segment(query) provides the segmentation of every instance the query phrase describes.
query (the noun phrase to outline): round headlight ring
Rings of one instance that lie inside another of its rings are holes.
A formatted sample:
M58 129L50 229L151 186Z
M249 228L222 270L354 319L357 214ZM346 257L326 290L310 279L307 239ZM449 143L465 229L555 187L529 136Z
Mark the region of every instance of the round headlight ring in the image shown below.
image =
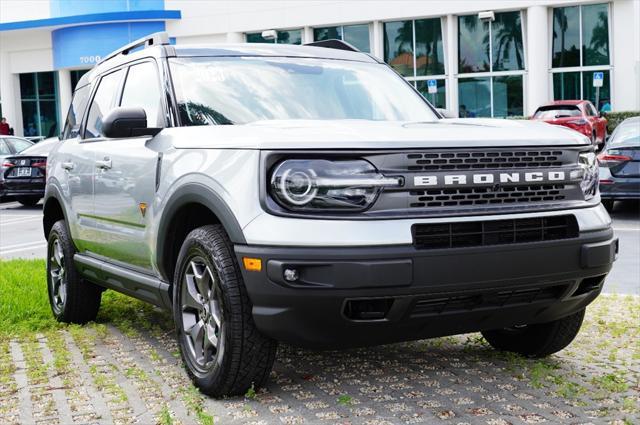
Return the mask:
M282 175L279 183L278 192L286 202L296 206L302 206L307 204L313 200L318 193L318 189L315 185L315 178L318 176L314 170L287 169Z

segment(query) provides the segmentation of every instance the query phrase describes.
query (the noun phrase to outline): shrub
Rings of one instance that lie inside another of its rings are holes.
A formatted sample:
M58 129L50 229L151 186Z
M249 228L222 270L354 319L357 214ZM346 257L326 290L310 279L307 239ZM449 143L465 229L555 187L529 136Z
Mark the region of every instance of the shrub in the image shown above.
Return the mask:
M619 112L606 112L602 115L608 120L608 131L610 135L620 123L626 119L631 117L640 116L640 111L623 111Z

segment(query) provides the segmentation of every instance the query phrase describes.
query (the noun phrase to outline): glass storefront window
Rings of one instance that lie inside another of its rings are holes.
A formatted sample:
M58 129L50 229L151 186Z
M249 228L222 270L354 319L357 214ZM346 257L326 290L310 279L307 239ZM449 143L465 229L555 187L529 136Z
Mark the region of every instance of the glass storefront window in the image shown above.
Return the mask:
M562 73L553 73L553 80L554 100L572 100L581 98L581 85L580 72L562 72Z
M403 76L414 77L413 31L413 21L398 21L396 22L388 22L384 23L384 60Z
M605 103L611 105L610 84L610 74L609 70L591 70L587 71L565 72L553 73L553 82L554 100L573 100L582 99L591 101L600 111ZM603 83L599 93L598 105L596 105L596 89L593 85L593 72L603 72L604 76Z
M610 87L610 74L608 70L602 70L599 72L603 72L603 85L601 88L600 86L598 103L596 106L596 89L593 85L593 73L599 71L585 71L582 73L583 87L583 92L582 99L591 101L594 105L600 111L605 103L611 104Z
M435 107L438 108L446 109L446 81L443 79L437 79L437 93L428 93L427 80L421 80L416 82L417 86L416 87L419 92Z
M342 40L352 45L361 51L366 52L370 52L370 45L369 24L358 24L356 25L335 26L331 27L314 28L314 41L319 41L333 39L337 39Z
M579 13L579 6L571 6L573 7L555 8L553 11L553 28L552 67L567 67L580 65L580 35L579 30L580 26Z
M554 8L553 13L553 33L552 68L604 65L608 65L610 61L609 56L609 42L608 3Z
M422 94L435 106L441 108L446 108L446 84L442 76L446 75L444 50L442 32L442 23L440 18L424 19L384 22L384 60L397 71L411 81ZM427 80L432 78L437 80L438 94L428 94L427 85Z
M458 16L459 39L458 43L459 65L459 73L486 72L490 71L489 34L489 24L478 19L477 15Z
M266 43L289 44L302 45L302 29L295 29L293 30L281 30L277 31L277 40L271 39L270 40L262 38L262 32L256 33L246 33L246 41L249 43Z
M20 74L21 101L23 122L23 127L24 135L28 137L36 136L53 137L59 133L58 112L58 98L57 77L54 72L42 72L40 73L30 73Z
M415 20L415 36L416 58L416 76L433 75L440 75L445 73L441 20L439 19L422 19L420 20Z
M487 117L491 117L491 77L482 77L480 78L462 78L458 80L459 98L459 117L464 118Z
M608 19L608 4L595 4L593 5L586 5L582 6L582 29L583 65L587 66L594 65L609 65L609 42Z
M496 20L491 24L493 71L499 71L520 70L524 69L524 62L523 39L521 20L521 14L519 11L496 14Z
M523 116L523 87L521 74L520 75L507 76L493 77L492 87L493 89L493 117Z

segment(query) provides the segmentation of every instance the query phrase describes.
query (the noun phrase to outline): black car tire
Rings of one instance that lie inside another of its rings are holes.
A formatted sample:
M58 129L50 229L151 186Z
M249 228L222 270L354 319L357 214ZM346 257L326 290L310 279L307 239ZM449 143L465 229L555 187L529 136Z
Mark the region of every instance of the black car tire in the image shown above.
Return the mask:
M608 212L612 212L614 207L614 203L615 203L614 199L602 199L601 201L603 205Z
M492 347L501 351L508 351L535 358L545 357L563 349L571 343L578 333L585 315L585 308L571 315L548 323L526 325L505 329L483 331L482 334Z
M36 205L37 205L41 198L40 196L23 196L17 198L17 201L24 206L28 207L32 207Z
M257 388L264 385L270 373L275 357L277 343L260 333L253 322L252 308L231 243L221 225L208 225L196 229L189 233L182 246L177 261L173 289L173 309L179 346L183 361L188 374L195 384L203 393L215 397L242 395L253 386Z
M88 281L82 279L75 266L73 259L75 248L72 242L64 220L60 220L53 225L48 237L47 254L47 284L49 300L54 317L60 322L82 324L95 320L101 303L102 288Z

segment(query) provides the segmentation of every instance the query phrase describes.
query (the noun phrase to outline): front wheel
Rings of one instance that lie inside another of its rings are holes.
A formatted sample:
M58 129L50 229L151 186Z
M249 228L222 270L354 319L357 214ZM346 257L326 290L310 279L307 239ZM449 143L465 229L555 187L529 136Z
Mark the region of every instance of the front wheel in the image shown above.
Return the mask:
M578 333L585 315L585 308L571 315L548 323L525 325L516 327L496 330L483 331L482 334L489 344L497 350L513 352L526 356L539 358L548 356L563 349L571 343Z
M207 225L194 230L186 238L179 255L174 279L173 298L173 308L180 351L187 371L194 383L203 393L216 397L242 395L252 386L259 387L266 382L275 358L276 342L262 335L255 326L252 316L252 309L231 244L223 228L218 225Z

